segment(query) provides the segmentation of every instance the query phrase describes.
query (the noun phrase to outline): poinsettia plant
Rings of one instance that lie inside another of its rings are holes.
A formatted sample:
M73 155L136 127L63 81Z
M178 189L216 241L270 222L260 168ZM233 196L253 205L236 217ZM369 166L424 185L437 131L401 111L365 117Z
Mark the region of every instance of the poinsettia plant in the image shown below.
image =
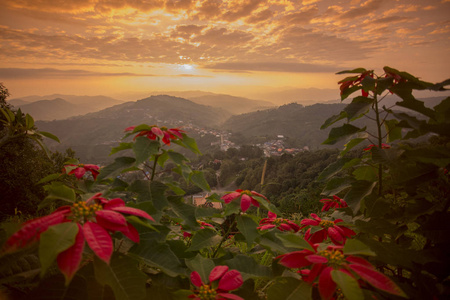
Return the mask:
M297 220L282 214L272 202L257 190L237 190L219 195L214 193L208 197L208 202L221 204L222 208L195 206L182 188L180 181L196 185L206 191L210 189L201 171L194 168L187 157L179 152L180 146L200 155L196 142L183 129L143 124L126 128L123 141L111 150L111 154L121 154L110 165L102 166L71 160L60 173L48 176L42 180L48 193L40 207L55 207L51 214L28 221L6 238L0 254L0 282L20 291L22 297L44 295L50 299L93 299L98 297L124 299L338 299L445 298L448 294L448 269L450 263L446 253L450 199L448 170L450 162L450 118L450 97L433 107L428 107L412 95L413 90L443 90L450 81L434 84L422 81L408 73L385 67L383 75L363 68L341 72L352 74L339 82L342 101L357 91L356 96L341 113L326 120L322 128L343 122L340 126L332 129L325 145L347 140L339 158L320 175L319 180L327 182L322 199L315 199L323 204L321 210ZM393 94L399 98L396 105L414 112L383 106L383 99ZM16 277L11 272L37 256L32 270L25 270ZM375 124L361 127L351 124L364 116ZM408 144L409 138L434 138L434 143L427 142ZM39 279L28 274L41 274Z

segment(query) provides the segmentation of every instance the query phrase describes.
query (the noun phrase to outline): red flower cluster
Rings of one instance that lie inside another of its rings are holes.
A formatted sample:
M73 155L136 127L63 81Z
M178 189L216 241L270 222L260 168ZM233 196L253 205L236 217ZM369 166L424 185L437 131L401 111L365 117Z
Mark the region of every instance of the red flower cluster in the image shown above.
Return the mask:
M135 139L140 136L146 136L150 139L152 140L161 139L166 145L170 145L171 140L181 139L183 138L182 133L186 132L178 128L171 128L169 129L165 127L157 127L156 125L152 125L150 130L146 130L136 131L139 132L134 138ZM137 126L133 126L126 128L125 131L134 131L135 127Z
M362 150L366 151L370 151L373 147L378 147L378 145L370 144L372 145L370 145ZM384 149L390 149L391 147L390 145L383 143L382 142L381 148Z
M256 229L265 230L270 229L275 227L280 230L283 231L292 231L297 232L300 230L300 226L293 222L287 219L279 218L276 217L278 216L274 213L269 211L268 214L268 218L263 218L260 222L261 226Z
M227 204L236 199L241 199L240 205L243 212L247 211L249 207L253 204L254 206L259 207L259 202L252 196L255 196L263 198L268 201L266 197L261 194L254 191L245 190L239 189L238 189L234 192L232 192L221 197L222 200Z
M125 218L122 214L129 214L148 219L153 221L152 217L142 210L125 206L125 202L119 198L108 200L101 197L101 193L96 194L84 202L77 202L70 206L64 206L59 208L52 214L26 222L19 231L14 234L7 240L4 250L5 253L11 252L19 248L25 247L39 240L40 234L44 232L51 226L67 222L73 222L77 224L78 230L74 244L69 248L58 255L57 260L58 267L65 276L68 283L71 279L78 269L81 262L84 248L86 242L95 254L108 264L113 251L113 245L110 232L120 231L134 242L139 242L139 235L137 231Z
M239 271L233 270L228 271L228 266L217 266L209 273L209 284L203 283L199 273L195 271L191 273L190 278L193 285L199 289L194 289L194 293L188 297L197 300L228 299L237 300L245 300L237 295L235 295L228 292L239 288L243 283L243 278ZM219 281L218 283L213 281Z
M318 287L321 298L327 300L332 298L336 291L337 285L332 279L331 272L335 270L346 274L356 279L369 284L376 288L397 296L405 296L404 292L393 282L386 276L375 269L369 262L362 258L350 255L343 254L342 250L343 246L328 246L324 251L317 251L318 245L312 245L314 252L308 249L292 252L276 257L280 259L279 263L290 268L304 268L312 265L311 270L301 270L302 278L305 282L312 283L318 278Z
M338 82L340 85L341 96L344 92L344 91L357 85L367 76L373 76L373 71L369 70L369 71L362 72L360 76L354 76L348 77ZM368 97L369 93L363 90L362 88L362 96L364 97Z
M84 175L86 172L90 172L95 181L99 173L99 166L91 164L79 164L77 165L73 164L69 164L64 167L64 172L65 172L69 175L75 174L73 175L75 175L77 179L81 179Z
M329 211L330 208L339 208L348 207L347 203L342 199L339 197L335 195L334 194L333 199L329 199L329 198L318 200L324 204L321 211Z
M335 224L343 221L342 219L338 219L334 221L327 220L323 220L313 213L310 214L313 219L305 219L301 221L302 229L308 226L318 226L322 228L322 229L311 234L311 227L305 233L305 238L313 243L321 243L329 237L334 244L339 245L344 244L347 238L357 234L354 231L344 226L338 225Z

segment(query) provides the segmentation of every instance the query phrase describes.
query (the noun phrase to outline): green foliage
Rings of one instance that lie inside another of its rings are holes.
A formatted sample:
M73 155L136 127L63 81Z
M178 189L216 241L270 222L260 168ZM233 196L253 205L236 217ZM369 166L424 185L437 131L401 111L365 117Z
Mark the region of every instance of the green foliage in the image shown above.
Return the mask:
M343 151L325 150L265 158L257 148L248 146L214 154L193 164L189 155L177 151L184 148L196 155L201 153L193 137L166 128L142 124L127 130L126 138L134 136L133 141L120 143L111 153L120 156L99 171L98 176L82 176L87 172L95 173L97 166L80 164L78 160L68 159L62 175L60 166L51 174L24 175L40 185L45 184L46 197L40 208L64 206L48 217L24 224L18 232L10 237L12 227L4 223L0 238L5 242L0 255L0 283L20 293L21 298L44 295L49 299L183 299L195 297L205 288L217 289L217 283L224 288L219 293L229 292L232 299L317 299L343 296L348 299L404 297L426 299L448 297L449 241L449 188L450 140L448 134L450 103L449 97L431 108L413 97L413 90L443 90L450 81L434 84L422 81L407 73L385 67L385 74L379 76L364 69L342 71L353 75L340 81L343 101L358 90L362 93L340 112L325 121L323 129L334 125L325 143L343 145ZM224 186L234 182L241 188L224 196L214 194L207 198L210 203L220 202L225 208L195 207L182 197L196 190L208 191L214 182ZM4 128L33 128L33 118L9 110L2 109ZM30 151L34 134L17 137L19 130L1 146L10 154L27 144L25 153L34 157L37 152ZM72 246L80 249L81 260L74 276L65 284L58 268L67 276L62 254L73 253ZM36 157L20 161L12 159L8 167L17 174L36 169ZM392 108L380 108L380 102L389 91L400 97L401 113ZM40 263L17 265L11 261L23 262L31 254L39 254ZM74 240L89 234L88 245L83 248ZM428 142L411 142L412 137L430 138ZM358 147L361 143L373 143L363 150ZM361 121L365 115L375 124ZM220 168L212 159L220 157ZM287 106L280 109L289 112L293 107ZM60 154L54 161L62 162ZM114 246L107 244L111 237Z

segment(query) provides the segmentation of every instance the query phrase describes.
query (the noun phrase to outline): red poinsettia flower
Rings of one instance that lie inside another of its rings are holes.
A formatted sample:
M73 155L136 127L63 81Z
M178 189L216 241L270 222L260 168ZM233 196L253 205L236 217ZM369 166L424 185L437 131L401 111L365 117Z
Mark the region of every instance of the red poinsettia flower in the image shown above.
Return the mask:
M73 245L69 248L58 255L57 262L59 268L66 278L67 282L69 282L78 269L81 262L85 241L95 254L108 264L113 251L113 245L110 232L120 231L134 242L139 242L139 235L137 231L125 218L123 214L127 214L145 218L153 221L152 217L142 210L125 206L125 202L119 198L108 200L101 197L101 193L96 194L84 202L77 202L70 206L64 206L57 209L56 211L49 215L29 221L23 224L22 228L8 239L4 247L4 253L11 252L19 248L25 247L39 240L40 234L44 232L51 226L67 222L75 222L79 229Z
M263 198L268 201L266 197L261 194L254 191L253 191L238 189L234 192L232 192L225 195L220 198L227 204L236 199L241 199L240 205L243 212L247 211L249 207L253 204L254 206L259 207L259 202L255 199L252 197L255 196Z
M274 213L269 211L268 214L268 218L263 218L260 222L261 226L256 229L265 230L270 229L275 227L280 230L283 231L292 231L297 232L300 230L300 226L293 222L287 219L279 218L276 217L278 216Z
M335 195L334 194L333 199L329 199L329 198L318 200L323 203L325 203L324 204L321 211L327 211L331 208L339 208L348 207L347 203L342 199L339 197Z
M372 144L367 147L362 150L366 151L370 151L373 147L378 147L378 145L377 145ZM390 149L391 147L390 145L383 143L381 145L382 150L383 149Z
M336 225L336 224L344 221L342 219L338 219L333 221L327 220L323 220L313 213L311 213L312 219L304 219L301 221L302 229L308 226L318 226L323 228L319 230L312 233L310 227L305 233L305 238L313 243L320 243L325 240L329 237L334 244L339 245L344 244L347 238L352 236L356 234L353 230L341 225Z
M64 167L64 172L68 171L68 175L74 174L75 175L77 179L81 179L85 174L86 172L90 172L95 181L99 173L99 166L91 164L79 164L77 165L73 164L69 164Z
M362 73L358 76L355 76L347 77L337 83L341 85L340 86L341 96L345 91L346 90L352 88L352 87L357 85L367 76L373 76L373 71L369 70ZM369 93L363 89L362 90L362 96L364 97L368 97Z
M135 139L140 136L146 136L150 139L152 140L156 140L158 138L162 140L166 145L170 145L171 140L182 139L183 137L182 133L186 132L178 128L172 128L168 129L167 127L157 127L156 125L152 125L150 130L142 130L133 138ZM136 126L133 126L126 128L125 131L132 131L134 130Z
M243 283L243 278L239 271L235 270L227 270L230 269L226 266L217 266L209 273L209 284L203 283L199 273L195 271L191 273L190 278L192 283L196 288L192 291L195 293L188 297L197 300L227 299L238 300L244 300L244 299L234 294L229 293L230 291L238 289Z
M336 291L337 285L333 280L331 276L331 271L335 270L344 273L371 285L376 288L397 296L405 296L404 292L392 281L386 276L378 271L366 260L362 258L350 255L343 254L342 250L343 246L328 246L326 250L318 251L318 244L312 244L314 251L307 249L289 253L276 257L280 259L279 263L289 268L304 268L312 265L311 270L301 270L302 278L305 282L314 283L318 278L318 287L321 298L327 300L332 298Z
M204 229L206 225L207 226L210 227L214 229L214 226L208 223L202 221L198 221L197 219L197 223L201 224L200 229ZM183 231L183 237L186 238L192 237L192 234L186 231ZM182 226L181 229L182 230L183 230Z

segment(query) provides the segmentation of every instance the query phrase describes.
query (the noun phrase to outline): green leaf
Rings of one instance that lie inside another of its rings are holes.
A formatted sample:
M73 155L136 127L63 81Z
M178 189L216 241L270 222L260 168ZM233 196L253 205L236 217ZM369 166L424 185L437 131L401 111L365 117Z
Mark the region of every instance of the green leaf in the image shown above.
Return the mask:
M335 74L337 74L337 75L341 74L356 73L363 73L367 71L365 68L355 68L357 69L347 70L341 71Z
M349 124L345 124L340 127L336 127L331 129L328 139L321 144L327 144L332 145L343 139L344 139L358 132L364 131L366 127L362 128L359 128L355 126Z
M57 179L61 176L61 174L55 173L56 174L51 174L45 177L38 182L38 184L46 183Z
M60 274L56 274L58 275L46 277L39 282L39 286L31 291L28 297L34 300L70 300L87 299L91 300L90 295L90 291L88 287L86 277L76 274L68 286L65 286L65 278Z
M371 194L373 189L377 184L378 183L377 181L373 182L361 180L359 180L353 183L352 182L351 188L347 193L344 198L344 202L345 200L350 208L351 207L353 211L355 214L359 211L360 207L361 200L365 197Z
M363 86L364 91L368 92L371 91L375 91L375 88L377 83L377 79L373 78L369 76L365 76L361 82L362 88Z
M354 178L350 177L346 177L342 178L333 178L327 182L327 183L324 189L321 194L326 196L330 196L335 195L351 186L351 185L355 180Z
M209 282L209 275L212 270L215 266L214 262L210 259L204 258L201 254L197 254L194 258L185 260L186 266L192 271L197 271L201 277L202 278L202 282L206 283Z
M201 154L200 150L199 150L197 145L195 139L192 138L183 133L182 132L183 139L180 140L178 139L174 141L173 142L179 145L187 148L196 154Z
M146 294L145 288L146 284L147 276L137 268L137 262L127 256L119 254L113 254L111 261L109 265L100 259L94 256L95 279L102 285L108 285L113 291L116 299L127 299L131 300L144 298Z
M283 246L283 245L280 239L276 236L274 231L268 231L262 235L260 239L259 244L263 246L272 252L285 253L289 252L287 248Z
M345 244L344 246L343 253L347 255L359 255L374 256L376 255L367 245L360 241L355 239L348 239Z
M302 237L296 234L290 233L276 233L275 236L277 236L281 241L284 246L288 248L305 249L306 249L310 250L314 252L314 250L308 242Z
M216 232L210 229L206 228L200 230L195 233L193 237L191 243L191 247L187 250L190 251L196 251L209 247L213 247L219 244L222 239L222 237L216 234Z
M258 224L250 217L246 215L240 215L236 218L237 220L237 226L241 234L245 237L247 244L248 247L251 248L250 247L254 241L259 235L257 228Z
M239 254L224 263L231 269L235 269L239 271L242 275L244 281L250 278L268 278L272 277L272 272L270 268L265 266L260 265L256 262L254 258L247 255Z
M378 170L376 167L372 166L362 166L358 168L351 174L353 174L356 180L360 180L371 181L373 182L378 180Z
M50 267L55 260L59 253L63 252L69 248L74 244L76 235L78 234L79 229L76 223L72 222L68 222L55 225L50 227L44 232L40 236L39 252L39 256L41 264L41 275L44 275L49 267Z
M174 212L178 217L182 218L184 222L185 223L182 223L187 225L191 228L198 228L198 224L195 215L196 208L192 205L186 204L183 199L182 197L176 196L170 196L166 199L168 199L170 206Z
M392 86L393 82L393 77L382 77L384 78L379 78L377 79L376 88L376 92L379 96L380 95L387 89Z
M27 113L25 117L26 125L27 130L32 129L34 125L34 119Z
M420 113L433 119L435 119L435 114L433 110L429 108L425 107L424 102L422 101L416 100L416 99L412 97L405 100L404 98L404 100L400 102L396 102L396 105L407 108Z
M340 152L340 156L342 157L349 151L356 146L363 142L367 140L368 134L366 133L360 133L359 136L361 137L354 138L344 145L344 149Z
M190 181L203 190L210 191L211 191L210 187L204 176L204 173L200 171L192 171L192 173L190 175Z
M133 143L131 142L123 142L118 145L120 146L114 147L111 149L111 153L108 155L112 155L120 151L126 150L128 149L132 149L133 145Z
M69 204L73 204L76 200L76 195L74 190L64 185L63 183L59 182L53 182L49 185L46 185L44 188L48 194L48 196L39 204L38 209L41 209L56 200L61 200L68 203Z
M374 102L374 99L366 97L360 96L358 96L353 99L351 103L344 108L345 113L346 112L348 121L352 121L355 120L361 117L367 113ZM364 77L367 78L371 78L369 77Z
M156 181L151 182L147 180L134 180L128 188L129 191L137 193L137 202L140 203L149 201L153 203L154 207L158 210L162 210L169 205L169 203L166 198L165 193L167 189L167 186L160 182Z
M394 141L402 138L402 128L395 126L399 123L398 120L392 119L390 120L385 120L385 122L384 124L386 129L387 135L387 143L390 143Z
M138 137L132 147L136 157L135 165L138 166L142 163L146 161L153 155L157 154L159 151L160 147L160 143L156 141L153 141L146 137Z
M352 159L350 158L342 158L340 159L339 159L333 163L327 166L320 174L317 179L320 181L328 179L332 177L341 171L344 165Z
M143 260L147 264L152 267L157 268L161 270L168 275L172 277L175 277L179 275L186 274L185 269L182 268L181 263L177 256L172 251L167 243L161 243L157 241L153 238L148 239L142 238L139 244L135 244L129 251L130 255L135 256L139 259Z
M324 129L337 122L338 121L343 119L347 117L347 113L345 111L341 111L340 114L332 116L333 117L328 118L320 128L320 129Z
M130 157L117 157L113 163L101 169L100 168L100 173L97 178L97 182L108 177L114 177L119 174L122 170L130 167L134 164L136 160L134 158Z
M312 285L298 279L290 277L278 277L274 283L267 291L267 300L293 300L308 299L312 299Z
M358 85L356 85L349 88L348 88L341 92L341 100L344 100L349 96L356 91L361 90L362 88L362 86Z
M54 135L48 132L43 131L39 131L37 132L38 134L51 139L59 143L60 143L60 140Z
M343 272L339 270L332 270L331 272L331 276L333 280L339 287L342 291L345 297L345 299L352 300L363 300L364 296L362 291L356 279L346 273Z
M168 150L167 153L170 159L173 161L177 164L184 164L185 160L187 162L190 160L185 157L185 156L180 153L176 152L172 150Z

